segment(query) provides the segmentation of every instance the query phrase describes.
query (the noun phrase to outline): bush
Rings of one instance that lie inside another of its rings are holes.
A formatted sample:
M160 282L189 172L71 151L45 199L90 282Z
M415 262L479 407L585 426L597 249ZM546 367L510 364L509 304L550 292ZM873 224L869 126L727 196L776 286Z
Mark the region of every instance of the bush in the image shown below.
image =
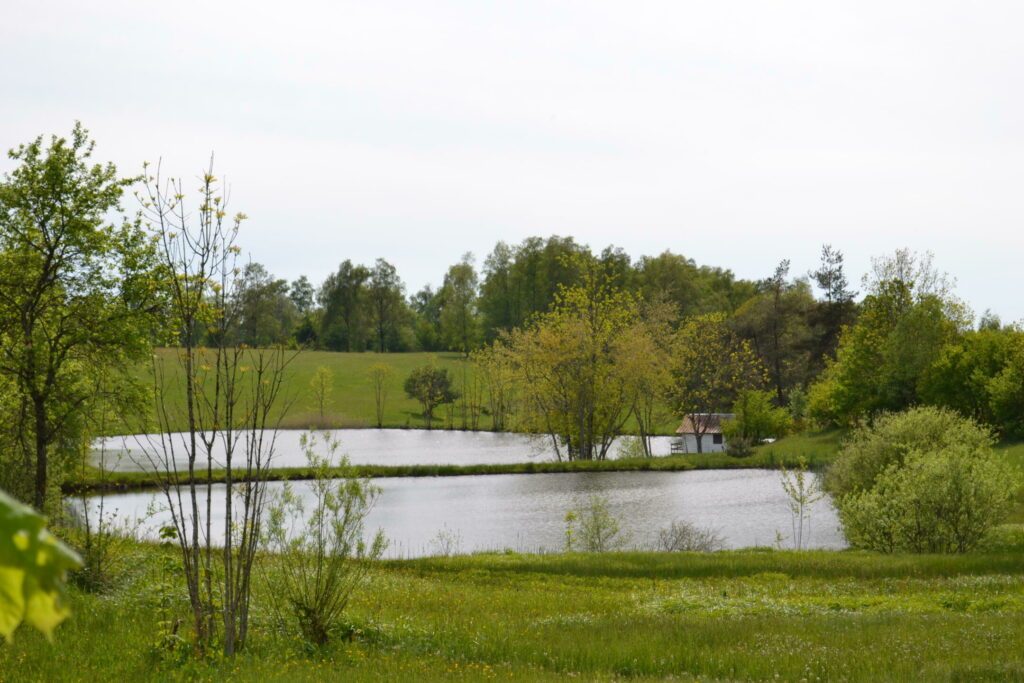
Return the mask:
M734 418L723 423L723 432L730 441L740 437L755 443L769 437L781 438L792 429L793 423L792 416L784 409L773 406L770 392L755 390L749 390L741 393L733 406Z
M804 428L805 422L808 412L808 394L803 388L798 387L791 390L789 396L789 412L795 430L800 430Z
M61 538L79 554L83 566L69 573L70 582L84 591L97 593L110 590L118 586L134 566L137 559L136 542L138 522L119 521L114 513L91 521L86 518L81 527L67 527L58 529Z
M637 436L623 436L619 438L621 443L616 455L616 459L621 460L637 460L647 458L643 442L643 437Z
M751 439L741 436L736 436L728 439L726 445L726 453L733 457L747 457L753 454L753 448L754 444Z
M918 407L901 413L883 414L876 419L873 425L863 425L854 431L842 447L835 461L827 471L826 489L838 498L870 489L874 486L877 478L892 465L900 466L911 451L934 452L960 445L973 452L984 451L991 447L993 440L990 431L971 420L949 410L932 407Z
M422 407L422 414L426 422L428 429L432 426L435 411L439 406L453 402L459 398L459 394L452 389L452 381L447 369L426 365L413 370L404 382L404 389L408 397L419 401Z
M873 488L852 493L840 499L839 508L847 539L853 546L882 552L961 553L975 549L992 529L1007 516L1017 484L1015 471L997 458L991 450L959 444L938 450L914 450L904 456L903 461L890 464L876 479Z
M337 627L352 595L364 582L372 560L379 559L385 548L384 536L378 531L369 545L363 541L363 525L380 491L365 478L332 479L332 468L347 466L347 458L335 459L338 441L325 432L321 437L303 435L302 444L314 476L310 483L312 504L307 513L301 496L296 495L289 483L270 504L265 541L268 550L280 556L276 572L269 569L264 574L269 594L275 598L274 606L280 619L286 623L292 617L306 641L317 646L326 644ZM328 453L325 457L317 452L322 442Z
M627 542L619 524L609 509L607 497L591 494L586 503L578 502L566 515L566 542L565 547L566 551L579 550L586 552L605 552L620 548Z
M724 549L724 541L714 529L698 527L692 523L680 520L675 520L667 527L659 531L658 538L658 549L667 552L680 552L684 551L701 552L712 552Z

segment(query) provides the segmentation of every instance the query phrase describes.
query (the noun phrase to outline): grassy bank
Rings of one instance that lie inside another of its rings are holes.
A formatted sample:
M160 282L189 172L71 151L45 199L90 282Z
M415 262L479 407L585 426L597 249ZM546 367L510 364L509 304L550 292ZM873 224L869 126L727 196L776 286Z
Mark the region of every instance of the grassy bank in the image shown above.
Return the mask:
M152 546L134 547L130 577L117 592L101 596L72 594L73 617L58 630L55 643L24 629L13 643L0 648L0 681L120 680L565 680L665 679L692 680L1006 681L1024 678L1024 554L1018 552L946 557L881 556L849 552L729 552L706 555L641 553L545 556L495 555L385 562L375 567L368 587L350 607L350 636L314 652L291 636L274 630L265 607L268 587L257 583L250 648L233 660L196 661L165 644L165 623L185 617L184 606L170 591L165 566L174 554Z
M795 467L805 461L812 469L821 470L833 460L841 443L842 432L833 430L792 435L776 442L756 448L751 456L738 458L723 453L683 454L645 459L630 459L599 461L550 462L478 465L361 465L334 469L335 476L416 477L578 472L650 471L681 471L699 469L731 469ZM84 493L98 491L118 491L151 488L159 481L151 474L142 472L109 472L104 474L86 467L84 476L80 474L63 486L66 493ZM997 451L1015 466L1024 469L1024 443L1004 443L997 446ZM269 474L270 480L302 480L311 478L311 470L301 467L273 469ZM1024 491L1020 491L1018 507L1011 522L1024 522ZM214 470L213 482L223 482L223 470Z
M343 468L330 468L329 475L337 477L355 476L376 477L425 477L479 475L582 472L647 471L677 471L694 469L695 465L680 456L662 458L597 461L552 462L533 462L508 464L454 465L355 465ZM109 472L102 476L95 470L63 486L66 493L78 493L155 488L160 480L149 472ZM314 475L310 469L302 467L276 468L268 472L267 479L275 481L312 479ZM224 470L215 470L212 474L212 481L219 483L224 481ZM205 474L196 480L205 483L207 479ZM188 483L188 478L182 477L179 483Z
M667 471L681 471L697 469L726 469L795 467L804 459L814 468L824 467L834 455L839 439L838 432L792 436L783 441L756 449L753 455L738 459L723 453L683 454L643 459L622 459L599 461L530 462L509 464L451 465L358 465L332 470L334 476L403 477L420 477L578 472ZM110 472L103 474L87 467L84 476L80 475L65 484L64 492L75 494L103 491L121 491L152 488L158 485L159 479L149 472ZM312 479L312 473L307 467L274 468L267 477L273 481ZM212 474L213 482L224 482L224 470L215 470ZM204 473L201 482L207 481Z

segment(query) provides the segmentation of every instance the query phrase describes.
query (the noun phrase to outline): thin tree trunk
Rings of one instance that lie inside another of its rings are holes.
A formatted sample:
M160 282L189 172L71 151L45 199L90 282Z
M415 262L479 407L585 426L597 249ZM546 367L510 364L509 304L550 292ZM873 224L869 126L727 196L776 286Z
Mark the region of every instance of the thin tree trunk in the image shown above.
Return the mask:
M34 501L37 510L43 510L45 503L48 484L48 423L45 403L42 397L35 397L33 401L33 406L35 422L35 449L36 463Z

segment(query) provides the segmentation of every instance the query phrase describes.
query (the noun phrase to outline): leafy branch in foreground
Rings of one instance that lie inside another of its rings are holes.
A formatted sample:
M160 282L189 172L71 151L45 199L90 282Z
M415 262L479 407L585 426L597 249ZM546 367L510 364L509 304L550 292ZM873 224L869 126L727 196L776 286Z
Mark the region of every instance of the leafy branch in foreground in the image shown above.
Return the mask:
M63 599L63 586L66 572L82 565L77 555L45 530L45 519L39 514L0 491L0 636L7 640L11 639L16 628L23 620L49 636L55 627L68 616L69 610Z

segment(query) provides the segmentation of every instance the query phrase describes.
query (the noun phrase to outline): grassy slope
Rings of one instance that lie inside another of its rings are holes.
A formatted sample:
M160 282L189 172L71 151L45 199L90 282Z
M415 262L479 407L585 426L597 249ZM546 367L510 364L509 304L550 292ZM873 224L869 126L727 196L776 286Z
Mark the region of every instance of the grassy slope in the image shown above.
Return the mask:
M282 423L285 428L307 428L314 425L339 428L377 426L374 392L368 373L371 366L382 363L392 367L393 371L388 384L385 405L385 427L423 427L419 403L406 397L403 388L404 379L417 367L432 363L447 369L453 376L460 377L464 366L470 368L458 353L404 353L388 354L366 353L344 353L309 351L298 354L290 364L285 389L286 398L295 401ZM158 349L156 354L167 374L173 390L169 392L170 402L175 405L183 404L184 389L179 379L180 370L174 349ZM322 421L309 383L320 366L330 369L333 374L333 384ZM137 430L134 425L119 424L113 433L130 433ZM149 381L148 368L140 368L135 374L145 382Z
M284 394L294 402L281 424L285 428L304 429L314 426L337 428L376 427L376 412L374 390L368 374L370 367L380 362L393 368L388 384L383 426L397 428L421 428L426 426L419 403L407 397L402 386L406 378L415 368L429 364L448 369L456 388L461 384L463 372L472 378L473 366L458 353L348 353L309 351L296 355L289 368ZM171 405L183 405L184 388L180 381L180 370L174 349L158 349L156 354L167 374L171 389L168 393ZM333 383L322 420L310 383L318 367L327 367L333 374ZM126 434L140 431L140 425L120 423L111 428L111 434ZM151 383L148 367L136 369L135 375L148 387ZM444 427L445 411L443 407L435 411L434 428ZM485 415L480 418L479 429L491 429L490 417ZM674 419L661 426L664 433L671 434L676 425ZM455 429L461 427L460 418L456 417ZM183 420L176 428L185 427Z
M311 654L297 641L270 631L263 583L258 583L250 649L233 661L197 662L155 646L160 637L159 608L167 586L156 547L135 549L134 578L116 594L101 597L73 594L74 617L59 629L55 646L24 629L13 644L0 648L0 680L126 680L179 679L238 680L484 680L495 678L556 681L572 675L582 680L607 680L619 677L736 680L1020 680L1024 675L1024 556L1021 552L957 557L886 557L860 553L727 552L709 555L644 553L546 556L494 555L381 563L349 611L357 636ZM184 617L184 606L178 602L173 616Z

